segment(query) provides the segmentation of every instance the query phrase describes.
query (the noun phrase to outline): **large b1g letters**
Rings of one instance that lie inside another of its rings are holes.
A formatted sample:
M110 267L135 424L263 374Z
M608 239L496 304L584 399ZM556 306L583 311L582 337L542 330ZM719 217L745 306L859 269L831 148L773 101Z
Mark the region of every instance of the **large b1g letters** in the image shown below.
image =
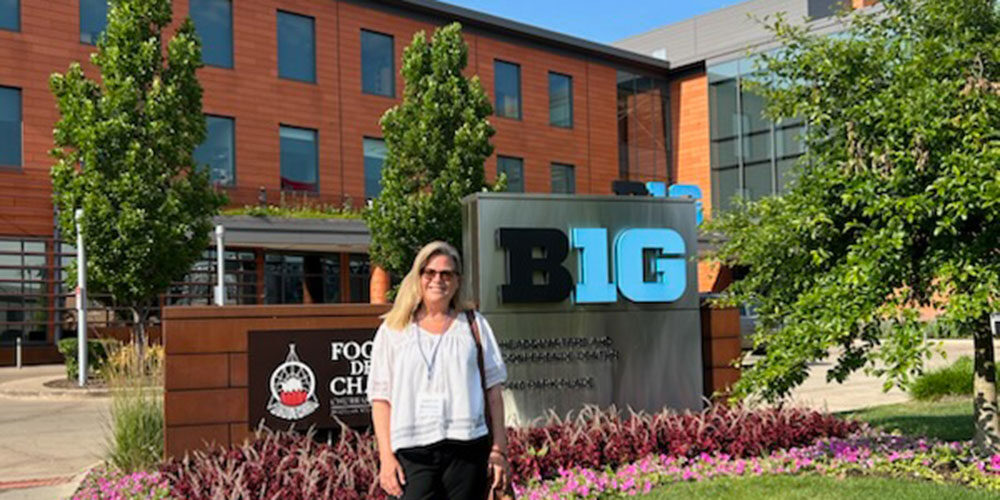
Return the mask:
M562 264L569 253L569 247L579 250L578 281L575 287L574 302L581 304L612 303L617 301L617 291L633 302L647 303L676 301L683 295L686 287L685 243L678 231L666 228L631 228L620 231L614 239L614 278L609 280L609 259L607 253L607 230L603 228L575 228L571 230L571 243L561 230L546 228L499 228L496 235L497 244L507 252L507 283L501 286L500 299L503 303L559 302L567 298L574 289L570 273ZM544 284L535 284L533 278L536 273L543 273L547 278ZM540 255L535 254L534 249L541 249ZM654 254L647 258L647 251Z

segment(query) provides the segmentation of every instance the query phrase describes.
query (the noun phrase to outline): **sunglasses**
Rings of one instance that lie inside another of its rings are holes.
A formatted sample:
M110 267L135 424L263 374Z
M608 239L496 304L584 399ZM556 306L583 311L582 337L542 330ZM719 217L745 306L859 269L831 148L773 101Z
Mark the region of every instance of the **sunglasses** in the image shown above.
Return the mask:
M427 279L433 281L439 275L443 281L450 281L456 277L457 273L451 270L439 270L426 268L421 271L422 276Z

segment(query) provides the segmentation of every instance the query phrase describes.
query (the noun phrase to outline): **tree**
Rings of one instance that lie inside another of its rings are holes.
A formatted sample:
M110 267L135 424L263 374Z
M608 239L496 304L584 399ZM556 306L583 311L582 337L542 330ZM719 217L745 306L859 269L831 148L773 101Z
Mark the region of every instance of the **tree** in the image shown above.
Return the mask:
M157 297L174 280L186 274L208 245L212 217L225 202L225 196L215 193L204 170L193 168L192 150L205 138L205 123L201 106L202 91L195 72L202 65L200 44L190 19L185 20L163 50L161 39L163 30L172 20L170 0L111 0L107 26L90 61L100 70L101 82L86 77L78 62L72 64L66 74L54 74L49 81L61 115L54 131L55 148L49 153L57 160L51 173L59 226L66 239L76 238L75 209L83 208L85 216L81 224L88 260L88 287L98 293L109 293L115 303L131 309L137 342L144 342L144 325ZM70 282L75 281L75 267L70 269Z
M483 164L494 151L489 139L495 132L487 118L492 112L492 106L477 77L468 78L461 74L467 63L467 47L461 36L461 25L454 23L437 30L428 44L424 32L418 32L404 52L402 70L405 85L403 102L385 112L380 122L388 151L382 171L382 191L363 214L372 234L370 257L375 264L399 276L407 272L419 248L432 240L444 240L461 249L461 198L469 194L481 191L486 186ZM502 182L493 188L502 189Z
M756 303L760 314L759 341L767 346L767 356L746 372L735 388L736 397L758 394L775 401L806 378L807 362L824 358L831 347L841 351L827 379L841 381L858 368L886 377L886 390L894 384L904 387L922 368L922 357L932 355L924 341L917 308L932 307L941 311L937 320L957 333L974 336L976 442L995 450L999 440L993 345L988 314L1000 305L1000 20L988 0L894 0L871 13L842 14L843 31L833 36L816 36L779 18L770 26L784 47L762 57L763 75L755 87L768 101L768 114L775 118L797 116L807 119L806 152L785 195L747 204L718 217L706 227L725 236L714 257L727 265L746 267L748 275L728 288L727 303Z

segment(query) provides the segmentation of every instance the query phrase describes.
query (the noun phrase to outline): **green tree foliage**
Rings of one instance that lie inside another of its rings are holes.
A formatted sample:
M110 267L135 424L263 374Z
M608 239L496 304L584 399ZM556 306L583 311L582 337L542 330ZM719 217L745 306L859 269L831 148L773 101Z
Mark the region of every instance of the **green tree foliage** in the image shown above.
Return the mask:
M226 200L213 190L206 171L193 168L192 150L205 138L205 122L201 108L202 90L195 73L202 66L200 43L190 20L185 20L163 50L161 31L172 21L170 0L111 0L106 29L91 60L100 72L101 82L88 78L77 62L65 74L54 74L49 82L61 115L54 131L52 180L59 225L65 240L76 241L75 209L82 208L86 214L81 225L88 259L88 287L94 292L110 294L118 305L131 308L139 337L150 308L171 281L184 275L208 245L212 217ZM75 266L70 269L70 280L75 282Z
M886 377L886 388L906 385L922 368L922 357L930 354L922 339L917 309L928 305L943 310L940 321L954 331L975 337L977 440L995 447L998 426L992 340L988 323L989 312L1000 308L1000 51L1000 20L988 0L895 0L881 3L882 8L842 15L843 32L832 36L816 36L779 18L771 26L785 47L763 57L765 72L756 89L768 99L771 117L803 116L808 121L807 153L800 161L787 194L747 204L713 220L707 228L727 236L714 257L726 264L748 268L748 276L729 288L728 301L756 303L760 314L759 341L767 345L767 355L745 374L736 387L737 397L756 393L774 401L806 378L808 362L825 357L828 349L837 347L841 353L826 377L840 381L858 368Z
M405 83L403 102L386 112L380 120L388 152L382 172L382 192L363 215L372 233L370 256L373 262L396 275L406 274L420 246L434 240L444 240L461 249L461 198L469 194L481 191L486 186L483 164L494 151L489 139L495 132L487 118L492 112L492 106L477 77L468 78L461 74L467 63L467 47L461 35L461 25L455 23L437 30L429 43L423 32L418 32L404 52L402 72ZM502 182L493 189L502 188Z

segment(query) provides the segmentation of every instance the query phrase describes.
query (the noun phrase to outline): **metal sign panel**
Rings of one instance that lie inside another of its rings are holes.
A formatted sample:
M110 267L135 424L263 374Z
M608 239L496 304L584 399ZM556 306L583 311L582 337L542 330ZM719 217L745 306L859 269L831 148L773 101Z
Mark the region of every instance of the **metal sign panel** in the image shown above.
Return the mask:
M702 359L696 261L697 247L696 210L694 200L641 197L478 193L463 200L464 286L470 287L480 309L493 325L508 366L507 414L523 421L542 415L548 408L563 413L586 404L615 405L653 411L663 408L696 409L702 406Z

